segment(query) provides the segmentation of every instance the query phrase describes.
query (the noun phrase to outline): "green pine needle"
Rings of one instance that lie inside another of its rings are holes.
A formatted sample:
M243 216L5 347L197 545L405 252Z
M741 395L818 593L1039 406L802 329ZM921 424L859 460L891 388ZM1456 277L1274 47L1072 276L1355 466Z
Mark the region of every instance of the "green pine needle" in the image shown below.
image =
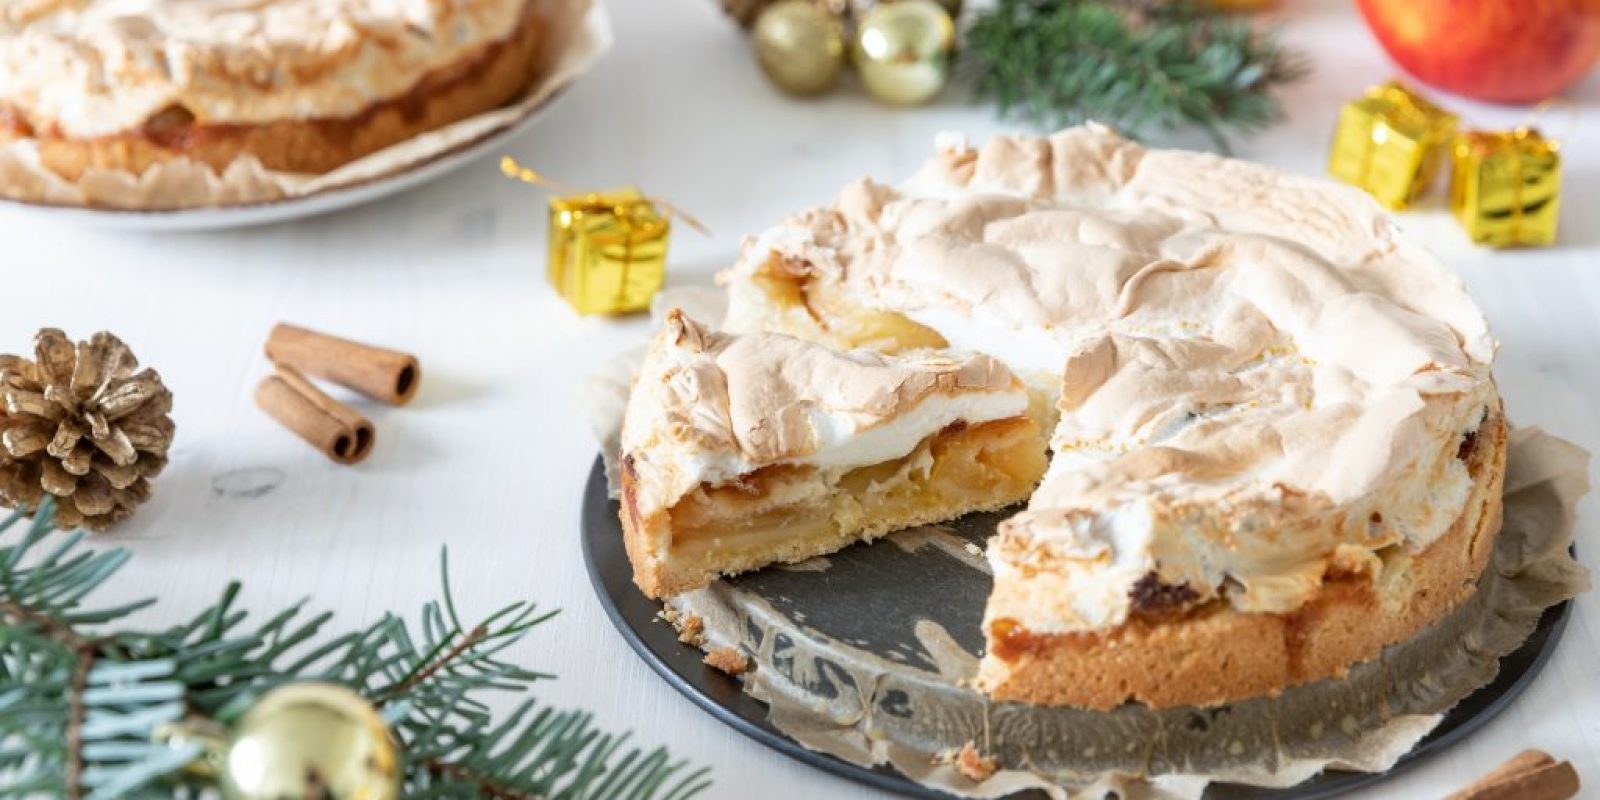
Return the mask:
M230 583L215 604L187 622L154 632L118 624L154 600L98 609L84 602L130 558L124 549L90 549L79 533L55 533L45 508L29 526L16 514L0 524L0 563L0 799L30 797L141 798L202 797L212 782L190 765L205 752L199 743L171 744L156 734L164 726L229 725L266 692L288 682L311 680L338 683L361 693L380 709L406 754L403 794L409 798L523 798L683 800L710 786L707 771L671 757L665 750L627 747L627 736L598 731L587 712L545 708L528 699L497 724L482 696L495 691L520 692L551 677L495 658L552 615L528 603L515 603L470 627L462 624L451 595L447 560L441 557L442 599L424 605L416 628L392 614L361 630L324 638L331 613L308 615L298 603L251 627L234 605L240 585ZM77 727L79 747L69 745L68 731Z
M1190 0L1133 2L1129 0L998 0L994 6L978 14L964 40L962 67L973 82L977 96L995 103L1001 116L1052 129L1096 120L1132 136L1190 126L1203 128L1223 152L1228 150L1227 134L1256 132L1281 116L1281 106L1269 90L1307 74L1306 61L1278 44L1272 35L1254 32L1247 21L1210 10Z

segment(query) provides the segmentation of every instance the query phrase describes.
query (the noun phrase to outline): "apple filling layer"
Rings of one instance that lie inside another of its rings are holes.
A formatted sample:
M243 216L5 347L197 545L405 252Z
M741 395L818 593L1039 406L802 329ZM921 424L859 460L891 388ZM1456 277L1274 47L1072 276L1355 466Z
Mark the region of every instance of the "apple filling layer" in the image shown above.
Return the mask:
M890 354L925 349L948 348L945 338L932 329L917 323L897 312L865 306L853 300L841 285L814 279L809 264L788 262L775 258L768 261L751 279L752 288L760 294L755 305L761 312L746 324L739 320L732 320L732 329L773 330L842 349L869 348Z
M1032 418L1020 417L970 425L958 423L922 440L908 456L831 475L805 465L779 464L757 470L730 484L700 487L670 508L669 571L698 584L720 574L732 574L774 563L790 563L835 551L857 540L868 540L905 527L950 519L969 512L1001 508L1027 499L1047 465L1045 438Z

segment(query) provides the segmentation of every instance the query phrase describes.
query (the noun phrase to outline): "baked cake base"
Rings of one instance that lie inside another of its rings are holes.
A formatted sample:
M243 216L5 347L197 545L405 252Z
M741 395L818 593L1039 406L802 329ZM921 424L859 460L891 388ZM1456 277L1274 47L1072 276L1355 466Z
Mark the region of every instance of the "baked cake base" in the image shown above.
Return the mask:
M76 181L91 167L141 174L155 164L181 157L205 163L220 173L241 156L252 155L271 171L322 174L394 144L510 102L534 83L543 66L544 41L551 22L529 1L519 27L506 39L487 43L476 52L426 75L408 93L376 103L353 117L282 120L259 124L206 123L178 105L153 115L141 128L104 137L74 138L29 123L0 106L0 145L19 139L36 139L42 163L66 179Z
M638 480L631 459L622 460L622 504L626 546L634 568L635 583L651 598L697 589L720 575L731 575L773 564L794 563L912 526L945 521L968 513L1001 509L1024 500L1034 489L1047 464L1044 435L1030 416L969 425L958 423L926 439L904 458L849 471L829 484L809 468L785 465L766 467L729 486L699 488L668 511L644 517L637 509ZM653 542L669 542L665 552L658 552Z
M1043 705L1064 705L1106 710L1131 701L1157 708L1185 705L1208 706L1279 693L1288 686L1344 675L1350 666L1376 657L1385 646L1411 638L1471 596L1489 560L1501 522L1507 427L1502 411L1495 410L1461 449L1474 485L1465 510L1445 535L1418 553L1381 553L1383 566L1377 578L1361 575L1329 577L1317 598L1290 614L1240 613L1224 602L1214 602L1180 618L1154 621L1137 618L1109 633L1040 635L991 621L986 631L989 649L980 666L977 685L996 699Z

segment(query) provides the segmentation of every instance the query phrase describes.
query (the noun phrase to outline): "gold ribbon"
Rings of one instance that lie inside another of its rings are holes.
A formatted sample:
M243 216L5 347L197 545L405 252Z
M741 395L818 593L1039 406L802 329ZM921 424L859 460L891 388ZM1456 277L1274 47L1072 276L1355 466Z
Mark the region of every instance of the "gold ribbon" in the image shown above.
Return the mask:
M587 194L591 193L553 179L519 164L511 156L503 156L500 162L501 171L508 177L527 183L540 186L562 194ZM703 235L710 236L712 232L697 219L680 208L662 198L644 195L644 201L659 206L665 210L668 216L680 220Z
M1522 230L1524 221L1523 198L1523 158L1521 145L1530 132L1528 127L1519 127L1513 131L1510 141L1511 149L1512 211L1511 225L1512 243L1522 243Z
M1531 111L1527 122L1513 130L1509 141L1513 146L1512 160L1513 198L1512 234L1514 243L1521 243L1524 217L1523 206L1523 162L1522 145L1532 137L1546 138L1539 132L1539 123L1546 113L1553 109L1565 107L1571 112L1573 122L1577 121L1578 106L1562 97L1552 97L1538 103Z
M1525 185L1525 168L1524 161L1528 154L1525 149L1526 144L1535 137L1543 138L1536 128L1528 124L1514 129L1509 133L1496 133L1489 137L1491 144L1480 156L1485 159L1509 158L1509 180L1511 184L1510 233L1512 245L1522 243L1523 231L1526 220L1524 205ZM1535 113L1535 119L1541 109L1550 103L1546 101Z

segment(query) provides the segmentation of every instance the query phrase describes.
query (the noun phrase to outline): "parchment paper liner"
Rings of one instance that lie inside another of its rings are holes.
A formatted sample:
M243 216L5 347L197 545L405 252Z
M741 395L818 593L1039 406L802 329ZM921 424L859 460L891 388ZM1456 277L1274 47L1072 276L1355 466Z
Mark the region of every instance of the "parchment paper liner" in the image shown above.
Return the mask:
M408 139L319 176L269 170L251 155L234 160L221 174L204 164L183 157L154 165L140 174L91 166L76 182L67 180L41 164L35 139L21 139L0 145L0 186L7 186L8 199L53 205L84 206L130 210L164 210L253 204L301 198L371 182L405 172L454 153L501 132L532 115L589 69L612 44L609 22L599 0L551 0L552 27L546 40L551 48L544 77L514 103Z
M669 601L680 611L704 620L707 647L736 646L751 654L755 668L744 680L745 691L768 704L772 724L803 745L864 765L887 763L914 780L961 796L996 797L1035 787L1057 797L1100 797L1109 789L1133 798L1198 798L1212 781L1280 788L1295 785L1328 768L1377 773L1388 769L1441 721L1445 712L1470 693L1494 680L1500 658L1525 642L1544 610L1589 588L1588 571L1570 557L1576 503L1588 489L1588 452L1532 427L1510 432L1503 526L1491 565L1472 599L1433 627L1351 670L1347 678L1292 687L1276 698L1260 698L1219 708L1154 711L1133 705L1105 713L996 703L960 684L975 673L977 655L963 649L935 623L917 620L916 634L937 672L886 659L791 620L757 595L720 582ZM591 378L584 399L610 469L631 373L643 351L631 351ZM937 758L971 741L1006 767L980 784ZM683 306L699 319L720 319L720 297L706 289L688 289L662 294L656 308ZM932 528L897 534L933 543L976 570L985 567L982 559L961 556L962 541Z

